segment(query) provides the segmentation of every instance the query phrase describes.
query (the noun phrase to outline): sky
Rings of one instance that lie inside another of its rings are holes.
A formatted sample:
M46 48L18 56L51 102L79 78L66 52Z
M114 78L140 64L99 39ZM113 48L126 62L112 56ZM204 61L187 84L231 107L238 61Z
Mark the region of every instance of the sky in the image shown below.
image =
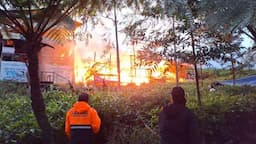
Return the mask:
M246 49L247 49L253 46L254 42L252 39L245 35L242 35L243 41L241 44L242 47L246 47ZM231 64L226 63L228 64L223 64L222 62L222 64L219 62L213 61L208 62L212 65L211 68L217 68L218 69L225 68L229 67L227 66ZM209 68L207 66L204 68Z
M115 40L115 32L113 19L114 17L113 15L109 15L110 18L100 17L103 19L102 22L97 25L89 26L90 31L92 35L92 39L90 41L89 45L86 46L86 53L82 53L83 57L88 57L89 54L89 58L93 56L95 52L100 52L103 44L104 46L106 42L110 42L112 43L114 47L112 50L113 55L115 55L116 50L115 49L116 45ZM125 53L131 49L131 45L129 45L129 42L125 33L119 31L124 28L124 25L120 24L118 26L119 47L120 53L124 52ZM119 21L119 23L126 23L133 18L128 15L133 13L130 11L125 11L126 14L124 19L124 15L122 15L122 12L117 12L117 16ZM248 36L244 35L243 34L243 39L242 46L247 47L251 47L253 44L253 40L251 40ZM210 61L211 67L216 68L221 68L226 67L226 66L214 61ZM82 43L80 40L80 47L85 47L86 44L82 41ZM167 25L166 23L163 27ZM96 55L101 55L99 54L98 54Z

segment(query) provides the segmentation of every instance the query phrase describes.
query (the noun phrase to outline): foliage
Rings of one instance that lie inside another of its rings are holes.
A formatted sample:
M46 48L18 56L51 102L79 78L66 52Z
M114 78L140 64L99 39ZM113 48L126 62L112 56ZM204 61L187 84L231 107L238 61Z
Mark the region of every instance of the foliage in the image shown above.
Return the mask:
M205 69L201 72L203 72L203 76L209 80L214 81L218 80L219 81L224 80L228 80L232 79L232 77L230 73L230 70L228 69ZM247 76L256 75L256 70L251 69L247 70L245 69L243 70L237 71L237 74L236 72L237 79L242 78Z
M255 24L255 5L256 5L255 1L251 0L239 0L234 3L232 0L224 0L226 1L220 0L205 0L200 2L199 13L204 17L200 17L207 23L210 28L210 30L216 30L221 33L225 32L229 33L230 32L235 32L236 30L245 28L248 24Z
M246 141L250 141L247 143L253 143L254 139L249 137L255 133L253 124L256 124L252 121L255 121L255 117L249 116L255 114L255 87L222 87L212 94L206 99L203 99L203 106L201 111L197 111L198 116L201 121L202 131L205 137L206 141L218 143L246 143Z
M230 58L228 56L232 51L233 55L240 55L240 58L242 54L240 50L242 48L238 46L237 40L234 39L247 31L241 29L250 23L252 28L251 34L254 29L252 23L255 19L253 11L255 11L255 1L248 1L240 0L236 3L232 3L231 1L227 0L223 2L222 0L199 1L195 0L186 1L174 0L165 0L165 2L159 2L157 3L144 5L144 10L142 14L147 17L139 17L125 29L128 35L135 41L144 41L145 45L143 53L152 56L159 55L163 59L172 59L176 56L180 59L190 63L194 62L192 54L190 54L186 48L191 46L188 34L192 27L195 41L196 55L196 61L202 63L206 63L211 59L221 59L225 61ZM175 41L177 46L177 52L174 52L173 47ZM174 28L172 25L174 19L175 23ZM214 38L215 45L211 44ZM160 27L160 23L165 26ZM139 57L143 58L147 60L147 57ZM223 40L227 41L223 44ZM237 31L238 28L241 31ZM228 38L230 42L227 42Z
M49 115L48 118L53 128L58 129L62 129L64 125L65 119L65 117L64 117L67 111L72 105L76 100L76 97L71 95L72 94L68 92L68 93L62 91L56 90L52 91L47 91L43 94L44 96L45 101L46 105L46 110Z
M29 98L26 94L26 87L23 85L19 85L6 82L8 83L1 83L0 97L1 99L0 103L1 107L0 110L0 143L16 143L18 139L20 139L29 133L35 134L34 133L38 132L38 127L35 119L31 109Z
M68 1L64 0L16 0L2 0L0 3L0 23L1 31L3 30L7 33L12 32L20 35L24 41L22 48L27 57L29 80L30 89L31 97L31 104L33 112L40 128L42 130L44 139L43 138L44 143L54 144L54 139L53 130L50 124L47 116L42 94L40 90L39 69L39 53L41 49L47 46L52 47L47 43L46 45L43 40L46 35L53 40L58 41L60 40L55 37L65 38L67 37L60 37L60 32L66 33L63 35L72 35L76 27L75 22L69 17L76 9L80 12L86 12L87 16L90 16L91 13L95 13L94 11L100 7L100 1L82 0L72 0ZM56 27L61 28L56 30ZM71 26L67 24L72 23ZM51 30L53 30L53 36ZM71 33L68 33L70 29Z
M106 136L110 143L127 143L125 142L134 143L139 143L141 138L145 137L145 134L150 135L156 140L153 140L157 143L158 137L155 133L158 118L157 114L160 108L167 100L161 95L160 91L164 92L168 92L168 87L162 87L156 84L151 86L131 87L127 87L122 89L122 91L115 93L95 95L92 98L92 105L98 110L99 114L102 118L104 131L108 132ZM144 131L144 133L139 133L140 130ZM104 97L101 96L104 95Z
M27 136L32 137L39 138L41 135L41 131L38 126L34 115L31 108L31 101L29 95L28 89L26 84L18 84L5 82L1 82L0 85L1 88L0 93L0 100L1 98L0 105L1 105L0 112L0 143L16 143L21 140L27 137ZM46 104L47 110L51 124L55 129L62 129L64 125L65 114L67 110L75 100L73 97L71 97L65 93L60 91L51 91L45 93L44 96Z
M102 129L97 144L99 144L103 141L113 144L121 144L126 143L139 144L143 143L148 144L158 144L159 140L158 117L161 107L167 104L169 100L169 93L174 84L169 84L153 83L149 85L123 87L118 91L97 91L90 98L89 102L98 112L102 120ZM253 134L256 133L255 128L255 110L256 106L255 87L229 87L231 86L220 87L214 92L209 92L207 86L201 87L202 95L202 106L199 110L196 98L196 91L195 86L191 83L182 83L181 85L186 91L186 95L188 102L188 107L194 111L200 120L201 131L208 144L221 143L232 143L248 141L254 143ZM26 87L20 86L13 84L1 84L1 98L0 105L1 103L0 115L1 121L0 143L17 143L18 141L25 144L30 140L36 143L40 142L41 132L37 125L30 106L30 101L28 96L26 96ZM62 132L60 139L65 140L64 130L65 113L70 108L77 98L76 96L71 96L71 93L57 90L47 91L43 93L50 122L52 126ZM16 89L20 91L16 94ZM68 143L66 141L60 143ZM7 86L4 90L2 88Z
M256 4L254 0L239 0L235 2L231 0L203 0L205 1L200 1L198 9L198 18L206 24L210 32L211 31L217 33L225 34L230 33L236 33L238 32L244 34L254 41L256 40L256 36L255 21L256 20L255 9Z

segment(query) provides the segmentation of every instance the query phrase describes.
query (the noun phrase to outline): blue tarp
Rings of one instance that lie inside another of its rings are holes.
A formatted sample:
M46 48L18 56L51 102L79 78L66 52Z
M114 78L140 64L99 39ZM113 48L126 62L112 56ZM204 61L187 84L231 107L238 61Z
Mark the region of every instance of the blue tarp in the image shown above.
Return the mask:
M251 75L253 76L250 76L242 78L235 80L235 85L240 86L247 85L252 86L256 86L256 75ZM224 85L233 85L233 80L226 80L224 81L219 82Z

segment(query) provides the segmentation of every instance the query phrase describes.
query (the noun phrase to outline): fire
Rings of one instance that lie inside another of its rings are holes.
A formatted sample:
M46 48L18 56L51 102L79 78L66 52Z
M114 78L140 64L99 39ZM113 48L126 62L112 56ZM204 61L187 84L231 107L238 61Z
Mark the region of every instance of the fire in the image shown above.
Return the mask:
M74 59L74 68L75 82L78 83L83 83L84 81L84 74L86 73L85 64L84 62L83 64L81 57L78 55L77 50L77 46L74 47L75 51L74 56L75 54Z
M137 71L136 69L136 75L132 75L127 72L123 71L121 73L121 81L122 85L126 85L130 83L133 83L137 85L138 86L144 83L149 83L149 79L146 75L146 71L142 69L138 69Z
M84 58L81 52L90 53L85 50L79 50L78 44L76 47L75 45L74 67L75 83L82 83L85 85L92 84L102 86L117 86L118 79L115 52L109 52L110 56L105 56L105 59L99 59L95 58L97 54L94 54L94 58ZM154 71L150 70L149 66L141 66L139 67L134 65L134 58L129 53L123 52L120 56L120 79L121 85L127 85L133 83L138 86L144 83L149 83L153 79L157 79L167 81L175 81L176 76L175 71L175 64L165 61L161 61L157 66L158 67ZM186 66L181 66L179 74L179 81L184 83L186 76L185 74L188 67Z
M66 55L63 53L59 56L62 58Z
M77 49L77 47L75 47L75 62L74 66L75 80L76 83L81 83L85 84L90 81L105 82L116 82L118 81L117 74L117 70L116 65L112 64L114 65L112 66L107 63L98 63L91 60L83 61L83 59L79 53ZM137 85L139 85L143 83L149 83L149 78L146 76L148 75L146 70L140 69L131 69L131 67L129 61L127 57L123 55L122 57L121 66L121 70L120 77L121 85L126 85L130 83L134 83Z

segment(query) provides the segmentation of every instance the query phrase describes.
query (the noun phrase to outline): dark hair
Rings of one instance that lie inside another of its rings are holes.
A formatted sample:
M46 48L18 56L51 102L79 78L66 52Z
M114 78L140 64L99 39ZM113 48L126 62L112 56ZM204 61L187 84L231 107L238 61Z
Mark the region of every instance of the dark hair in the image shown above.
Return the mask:
M89 98L89 95L86 93L81 93L78 98L78 101L81 101L88 102Z
M178 104L185 104L186 102L185 96L185 92L183 88L178 86L177 86L173 88L171 92L172 97L173 101L173 103Z

